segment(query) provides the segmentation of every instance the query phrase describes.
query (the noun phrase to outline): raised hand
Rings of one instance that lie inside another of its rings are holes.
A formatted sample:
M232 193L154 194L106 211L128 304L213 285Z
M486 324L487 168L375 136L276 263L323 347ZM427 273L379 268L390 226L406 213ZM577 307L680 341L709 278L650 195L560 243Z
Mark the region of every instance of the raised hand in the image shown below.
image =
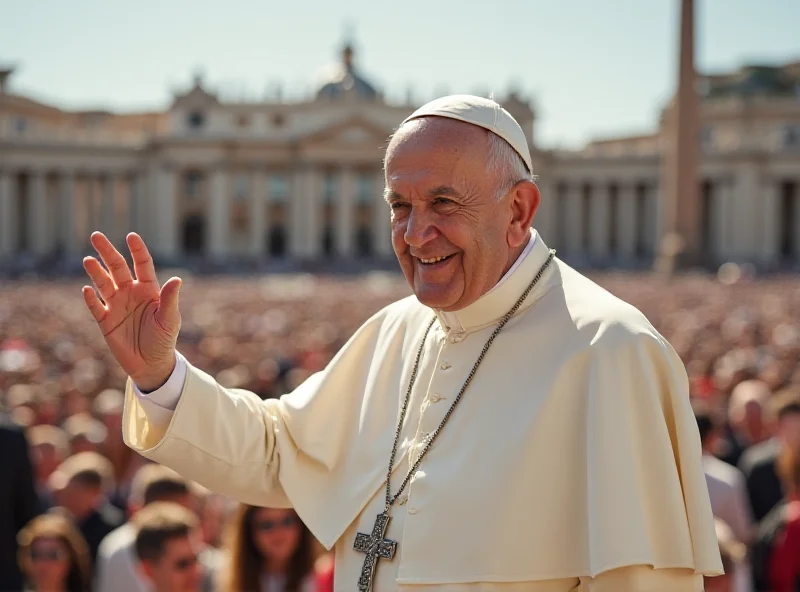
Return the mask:
M164 384L174 369L176 343L181 324L178 301L181 280L173 276L159 289L152 258L142 238L134 233L128 234L126 240L133 262L135 277L133 277L125 259L101 232L91 234L91 241L106 268L95 257L86 257L83 261L84 268L92 280L102 302L92 287L84 285L83 294L87 307L98 325L114 357L139 388L144 391L154 390Z

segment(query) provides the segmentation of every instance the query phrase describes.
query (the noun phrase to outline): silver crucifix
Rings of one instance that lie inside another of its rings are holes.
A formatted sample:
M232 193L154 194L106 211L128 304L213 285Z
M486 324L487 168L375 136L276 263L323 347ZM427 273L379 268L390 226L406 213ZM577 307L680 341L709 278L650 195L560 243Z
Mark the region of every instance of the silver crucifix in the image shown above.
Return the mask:
M358 532L353 546L355 550L366 554L358 584L358 592L368 592L372 590L373 579L378 559L383 558L389 560L393 559L397 546L397 542L383 537L385 533L390 518L387 510L377 515L371 536Z

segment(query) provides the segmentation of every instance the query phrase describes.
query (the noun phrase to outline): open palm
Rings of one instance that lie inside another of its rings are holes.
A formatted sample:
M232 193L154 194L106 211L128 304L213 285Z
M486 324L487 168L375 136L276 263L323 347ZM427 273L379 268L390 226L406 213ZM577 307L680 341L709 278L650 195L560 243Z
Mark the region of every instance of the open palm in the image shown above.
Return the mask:
M94 232L90 241L97 251L105 267L94 257L84 258L84 267L93 282L97 292L89 286L84 286L83 295L88 308L99 327L112 353L123 369L139 387L146 390L156 388L165 382L174 367L175 348L181 322L178 307L178 296L181 280L176 277L170 279L159 289L152 258L143 240L136 233L130 233L126 240L132 256L135 278L124 258L101 232Z

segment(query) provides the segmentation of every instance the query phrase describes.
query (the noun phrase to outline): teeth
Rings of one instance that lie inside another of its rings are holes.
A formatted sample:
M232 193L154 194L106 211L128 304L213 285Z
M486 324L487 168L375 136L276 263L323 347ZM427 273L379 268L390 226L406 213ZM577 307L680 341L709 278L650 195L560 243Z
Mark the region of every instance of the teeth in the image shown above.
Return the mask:
M439 257L428 259L422 259L421 257L420 261L425 264L431 264L436 263L443 260L447 258L447 256L441 256L443 257Z

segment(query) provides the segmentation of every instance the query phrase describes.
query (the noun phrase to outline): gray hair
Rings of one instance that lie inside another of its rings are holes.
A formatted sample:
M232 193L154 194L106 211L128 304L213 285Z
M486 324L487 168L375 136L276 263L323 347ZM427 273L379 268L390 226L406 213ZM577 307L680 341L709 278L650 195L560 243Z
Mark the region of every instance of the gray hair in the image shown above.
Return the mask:
M498 179L499 185L496 190L495 199L499 201L518 183L522 181L529 181L534 182L536 178L528 169L524 161L508 142L493 132L487 130L488 137L489 151L487 166L487 172L491 173Z

